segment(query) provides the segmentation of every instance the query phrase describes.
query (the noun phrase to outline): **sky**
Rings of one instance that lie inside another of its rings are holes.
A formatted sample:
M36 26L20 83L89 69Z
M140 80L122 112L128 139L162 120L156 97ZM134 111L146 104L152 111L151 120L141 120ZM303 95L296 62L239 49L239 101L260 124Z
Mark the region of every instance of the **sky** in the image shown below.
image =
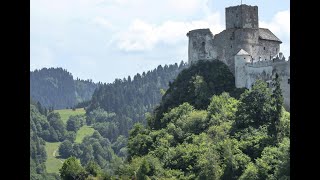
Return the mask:
M209 28L214 35L225 29L225 8L229 6L235 6L240 4L242 0L112 0L30 0L30 70L53 67L61 67L68 70L75 78L86 79L91 79L95 82L111 83L117 78L123 78L154 69L159 65L179 63L188 61L188 40L186 33L192 29ZM279 47L287 59L290 54L290 0L243 0L242 4L257 5L259 9L259 27L269 29L283 42Z

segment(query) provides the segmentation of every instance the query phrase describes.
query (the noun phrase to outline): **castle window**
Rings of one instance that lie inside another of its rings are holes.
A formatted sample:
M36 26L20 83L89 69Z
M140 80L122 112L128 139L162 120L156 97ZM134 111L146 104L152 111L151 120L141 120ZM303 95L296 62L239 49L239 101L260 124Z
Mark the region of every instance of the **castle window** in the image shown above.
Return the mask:
M264 49L265 50L266 50L265 46Z
M236 17L238 17L238 14L236 14Z
M202 42L202 46L205 46L205 42Z
M232 49L232 44L231 47Z
M245 57L244 59L246 59Z
M290 84L290 77L288 80L288 84Z

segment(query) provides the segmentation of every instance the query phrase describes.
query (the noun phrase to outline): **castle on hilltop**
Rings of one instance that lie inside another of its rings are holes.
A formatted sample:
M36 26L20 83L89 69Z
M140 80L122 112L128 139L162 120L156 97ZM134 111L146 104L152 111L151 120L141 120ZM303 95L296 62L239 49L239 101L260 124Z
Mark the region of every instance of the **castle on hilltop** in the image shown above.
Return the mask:
M290 111L290 57L287 62L280 49L281 40L274 35L269 29L263 28L259 28L258 17L258 7L243 4L237 6L227 7L225 13L226 25L226 29L219 33L220 34L213 35L209 29L198 29L187 32L187 35L189 39L188 54L188 63L191 65L200 60L220 60L226 64L235 77L235 84L237 88L245 87L250 89L255 81L259 79L266 81L271 89L272 87L271 82L276 73L278 74L281 79L281 86L284 99L285 108Z

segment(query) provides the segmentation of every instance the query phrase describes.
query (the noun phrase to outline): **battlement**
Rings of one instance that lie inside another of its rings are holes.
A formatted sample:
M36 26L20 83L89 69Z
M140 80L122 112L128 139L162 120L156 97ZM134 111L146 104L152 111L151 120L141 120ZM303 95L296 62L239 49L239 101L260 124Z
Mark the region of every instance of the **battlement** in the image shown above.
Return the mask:
M286 61L284 56L280 56L282 57L280 60L279 56L275 56L277 57L267 60L260 60L256 61L252 60L250 63L246 63L247 66L250 67L259 68L259 67L276 66L279 64L289 64L290 62L291 61Z
M258 61L250 63L245 64L249 67L258 68L263 67L272 66L273 61L271 60L266 60L262 61Z

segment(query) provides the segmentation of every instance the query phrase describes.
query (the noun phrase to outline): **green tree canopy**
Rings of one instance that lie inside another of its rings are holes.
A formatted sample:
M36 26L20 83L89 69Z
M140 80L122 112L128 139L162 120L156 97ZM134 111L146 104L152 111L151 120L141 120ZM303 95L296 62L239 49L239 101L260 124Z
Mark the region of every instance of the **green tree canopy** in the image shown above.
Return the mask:
M79 160L74 157L69 157L69 158L65 160L60 170L59 169L60 175L60 177L64 180L84 180L87 176L87 175L84 168L81 165Z
M62 142L59 147L59 153L61 157L66 158L67 158L73 155L73 151L72 142L68 141L70 140L66 140Z

